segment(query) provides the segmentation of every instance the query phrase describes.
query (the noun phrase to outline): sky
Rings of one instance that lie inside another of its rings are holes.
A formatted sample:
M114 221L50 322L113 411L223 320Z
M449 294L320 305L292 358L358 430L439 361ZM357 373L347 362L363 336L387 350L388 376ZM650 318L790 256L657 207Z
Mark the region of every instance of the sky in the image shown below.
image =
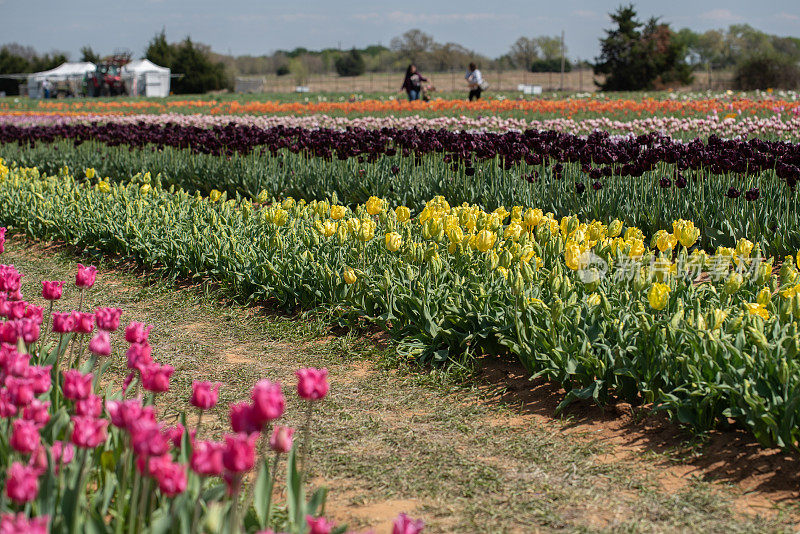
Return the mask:
M143 0L124 2L116 0L0 0L0 43L16 42L32 46L41 52L59 50L68 52L72 59L79 59L81 46L89 45L99 54L107 54L118 48L127 48L140 57L151 38L164 27L169 41L177 41L188 35L222 53L261 55L279 49L340 47L346 49L379 43L388 46L391 38L416 27L433 35L437 42L455 42L490 57L502 56L519 36L555 35L564 30L568 56L574 59L593 59L599 52L598 40L609 25L608 13L622 2L564 0L548 1L522 0L407 0L390 2L381 0L332 1L328 0ZM796 0L639 0L634 4L642 20L658 15L675 29L687 27L697 31L725 27L735 23L747 23L769 33L800 37L800 1Z

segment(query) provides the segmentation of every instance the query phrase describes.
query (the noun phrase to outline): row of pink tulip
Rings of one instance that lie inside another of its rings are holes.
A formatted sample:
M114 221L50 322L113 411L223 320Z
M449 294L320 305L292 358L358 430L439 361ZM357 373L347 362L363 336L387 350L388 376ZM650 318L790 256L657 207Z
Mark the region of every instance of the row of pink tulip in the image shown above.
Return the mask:
M22 276L13 265L0 265L0 382L0 419L9 439L0 441L0 473L5 473L3 494L8 500L0 499L0 534L15 532L83 532L85 524L100 522L117 533L146 531L159 516L170 522L187 521L183 529L194 531L205 520L200 509L221 506L231 532L241 532L244 517L255 514L258 524L248 531L271 532L273 527L283 527L294 533L329 534L337 530L333 522L316 514L317 508L306 502L302 492L285 495L287 509L294 511L284 523L273 514L272 494L278 460L287 455L287 486L298 474L293 428L277 423L284 414L286 401L281 384L264 379L253 385L249 400L229 406L230 430L221 441L201 438L203 413L216 407L221 383L195 380L188 403L197 410L197 424L188 432L185 414L171 424L158 415L158 395L169 391L174 367L156 362L149 339L152 327L132 320L124 330L128 373L121 388L113 388L113 377L102 378L114 353L111 337L120 327L122 309L104 306L88 313L82 310L87 292L95 285L97 270L79 264L74 283L80 295L79 309L66 312L52 311L64 295L65 281L43 281L41 295L53 320L44 322L44 307L22 299ZM308 406L300 451L306 450L313 406L327 397L329 386L326 369L306 368L297 371L296 393ZM272 449L274 456L269 489L242 501L247 473L258 470L257 480L267 481L267 458L259 453L258 441L264 441L261 450ZM414 534L422 531L422 522L401 514L394 523L395 534ZM214 480L222 478L228 497L205 497ZM95 485L105 500L88 498L89 488ZM302 487L306 461L301 451L299 483ZM5 228L0 228L0 253L4 246ZM102 393L101 382L112 384Z

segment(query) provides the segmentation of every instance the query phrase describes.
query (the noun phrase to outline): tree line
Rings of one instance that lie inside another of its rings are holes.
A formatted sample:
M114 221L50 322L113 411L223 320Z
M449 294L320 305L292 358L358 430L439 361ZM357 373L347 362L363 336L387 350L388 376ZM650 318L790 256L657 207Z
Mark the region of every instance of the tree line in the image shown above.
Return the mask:
M336 48L279 50L270 54L233 56L215 53L211 48L188 37L178 42L169 42L164 30L156 34L146 47L145 57L183 76L172 82L174 93L200 93L215 90L230 89L236 76L273 74L292 77L298 85L305 83L310 75L337 73L341 76L356 76L369 72L400 72L412 61L424 72L462 70L472 61L488 71L517 69L535 72L557 72L561 70L563 53L565 71L574 67L559 36L521 36L511 45L507 53L493 59L453 42L439 43L433 36L418 29L412 29L392 39L386 47L380 44L346 50ZM601 54L591 62L581 62L605 77L600 90L628 90L659 89L690 84L694 71L716 69L734 70L736 87L744 89L765 88L797 88L800 84L800 38L771 35L744 24L699 33L687 28L675 32L668 23L654 17L644 21L640 20L633 5L620 7L610 15L612 25L600 40ZM68 54L60 52L39 55L33 48L14 44L0 46L0 74L28 72L50 69L67 60ZM19 81L0 78L0 89L15 95ZM87 46L81 49L81 60L97 62L103 58Z

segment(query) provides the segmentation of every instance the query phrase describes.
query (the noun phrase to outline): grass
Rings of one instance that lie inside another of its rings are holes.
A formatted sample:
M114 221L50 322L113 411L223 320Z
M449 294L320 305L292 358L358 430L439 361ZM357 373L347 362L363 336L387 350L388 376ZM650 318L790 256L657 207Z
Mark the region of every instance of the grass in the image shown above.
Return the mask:
M357 529L372 525L387 533L391 519L401 510L424 519L430 532L653 532L676 531L735 532L788 532L792 526L786 513L778 509L765 517L737 514L733 501L742 494L739 489L696 479L673 490L662 486L656 462L641 455L617 460L612 446L587 436L564 431L568 423L547 418L521 417L515 405L490 404L474 383L456 384L407 366L395 358L391 350L363 333L332 334L326 322L312 315L289 317L224 302L208 287L178 288L99 260L13 238L7 244L3 262L15 264L24 275L23 292L30 297L39 293L41 280L73 280L76 260L92 261L101 266L97 284L89 295L89 305L115 305L124 309L123 322L137 320L156 325L151 336L154 358L177 367L171 390L159 403L167 413L186 405L192 380L214 379L223 382L220 405L211 418L204 418L204 435L219 435L228 426L225 405L246 398L253 383L261 377L280 380L289 394L295 369L303 365L325 366L330 370L331 393L316 412L311 450L311 483L330 487L328 515ZM301 407L290 393L287 410L289 424L299 425ZM77 292L68 290L60 306L66 310L77 305ZM123 346L116 346L114 370L122 377Z

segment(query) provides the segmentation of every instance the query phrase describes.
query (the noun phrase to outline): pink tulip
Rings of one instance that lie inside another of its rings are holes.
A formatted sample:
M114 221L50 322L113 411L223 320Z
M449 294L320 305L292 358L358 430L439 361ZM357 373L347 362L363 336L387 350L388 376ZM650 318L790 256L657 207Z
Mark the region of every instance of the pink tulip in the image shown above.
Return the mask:
M60 466L68 464L73 460L75 451L74 447L70 442L55 441L50 449L52 458L56 468L56 474Z
M30 355L16 352L12 347L4 356L3 368L7 375L28 378L28 375L30 367Z
M38 493L39 488L37 471L34 467L25 466L18 462L12 463L7 472L6 485L6 494L10 499L19 504L24 504L35 499Z
M39 324L35 319L27 318L24 318L14 321L17 331L18 337L22 338L26 344L30 344L38 340L40 336L40 329Z
M279 453L287 453L292 449L294 429L286 426L276 425L270 438L269 443L272 450Z
M0 342L10 345L16 345L19 335L18 331L14 324L10 321L0 324Z
M4 252L5 238L5 236L7 229L6 227L0 227L0 253Z
M104 308L98 308L95 313L96 321L98 329L108 332L116 331L119 327L120 319L122 313L122 309L106 307Z
M28 303L19 299L18 301L8 302L5 307L5 314L7 318L12 319L20 319L24 316Z
M393 525L392 534L418 534L422 532L424 527L424 521L417 519L418 520L411 519L406 513L400 513L398 517L394 520Z
M306 519L309 529L309 534L330 534L334 526L334 523L329 521L323 517L314 518L310 515L306 515Z
M63 288L66 282L60 281L42 281L42 296L45 300L52 301L58 300L62 298L63 292Z
M80 288L87 289L91 288L95 282L97 268L94 266L83 266L82 264L78 264L78 269L76 275L76 286Z
M149 344L145 343L132 343L129 348L126 355L128 368L132 369L136 369L150 365L153 362L151 354L152 350Z
M41 441L37 425L32 421L21 419L16 419L13 424L13 429L9 441L10 446L16 451L25 454L30 454L36 451L39 447Z
M21 378L14 376L7 376L5 380L5 385L9 394L11 402L19 408L29 405L32 401L34 397L34 388L33 390L34 381L28 378Z
M33 422L40 427L46 424L50 419L50 415L49 410L50 406L50 402L42 402L37 399L33 399L30 405L25 407L22 414L23 419Z
M252 402L252 416L255 422L262 426L268 422L279 418L283 414L285 406L285 400L279 383L274 383L267 380L261 380L254 386L251 396Z
M4 419L15 416L18 410L14 403L12 401L11 396L7 389L2 389L0 392L0 418Z
M186 467L180 463L168 462L163 465L153 473L158 483L159 489L162 493L170 497L173 497L185 491L187 483Z
M329 389L327 378L328 373L327 369L304 368L295 372L298 379L297 393L300 397L309 400L318 400L325 397Z
M44 307L34 305L29 303L25 310L24 318L31 319L36 322L37 325L41 325L43 319Z
M75 322L75 326L74 331L78 333L88 334L92 332L94 328L94 314L91 313L72 311Z
M165 392L169 390L169 380L174 371L173 367L169 365L165 365L161 366L154 363L140 369L141 378L143 389L153 392Z
M185 427L179 422L174 426L170 426L165 429L165 433L167 438L177 449L181 448L183 436L185 431Z
M132 322L125 328L125 339L130 343L146 343L148 340L150 330L153 328L152 325L145 327L144 324L137 322Z
M198 441L193 444L192 455L190 465L193 471L204 476L218 476L222 473L223 467L222 455L225 445L221 443L212 441Z
M96 418L102 414L103 405L102 398L96 395L90 394L87 398L76 401L74 407L75 414L81 416Z
M84 375L78 369L71 369L62 373L64 377L63 390L63 394L65 398L72 400L80 400L88 398L92 391L93 374L89 373Z
M24 377L31 380L31 384L34 394L39 395L48 391L51 386L51 372L52 366L28 366L25 370Z
M230 420L233 431L239 433L252 433L261 431L261 426L257 424L252 414L253 410L252 406L245 402L232 404L230 406Z
M259 436L255 434L238 433L233 435L225 435L225 448L223 452L223 464L226 469L233 473L241 473L250 470L253 466L255 462L255 446Z
M72 332L75 328L75 320L72 314L67 312L62 313L52 313L53 320L52 327L52 331L59 334Z
M170 449L170 443L168 437L161 424L152 421L144 420L137 420L132 422L128 429L130 433L133 449L136 454L146 456L160 456L166 454Z
M0 534L47 534L49 521L49 516L42 516L34 518L28 518L25 513L21 512L15 515L7 514L0 516Z
M206 382L194 381L192 384L192 390L193 390L190 403L193 406L203 410L207 410L215 406L218 401L218 394L221 383L217 382Z
M141 403L141 399L130 399L122 401L106 401L106 409L113 425L119 428L128 429L136 422L146 422L155 423L155 414L153 406L143 407Z
M104 419L95 419L90 417L76 416L72 416L73 426L73 431L71 437L71 441L75 446L83 448L95 448L106 440L106 430L108 425L108 421Z
M111 348L109 334L107 331L100 330L90 341L88 346L90 351L94 354L103 357L111 355Z

